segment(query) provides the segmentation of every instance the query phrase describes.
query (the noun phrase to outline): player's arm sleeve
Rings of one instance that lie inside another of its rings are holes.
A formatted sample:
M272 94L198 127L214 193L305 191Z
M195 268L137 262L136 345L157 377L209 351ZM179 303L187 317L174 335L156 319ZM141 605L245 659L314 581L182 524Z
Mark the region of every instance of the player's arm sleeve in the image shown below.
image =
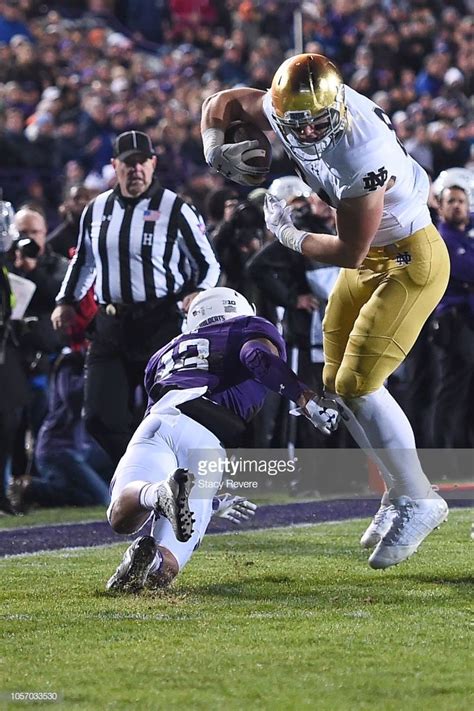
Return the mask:
M82 213L79 230L79 237L76 252L70 263L56 298L56 303L61 304L72 304L80 301L85 295L94 282L96 273L94 256L92 250L90 229L92 220L93 203L90 203Z
M244 342L240 350L240 360L255 380L264 385L269 389L297 403L299 398L308 388L296 375L278 353L278 349L274 342L262 334L260 337L256 336Z
M220 273L220 267L207 237L205 225L203 219L195 209L183 202L178 219L178 227L181 238L180 247L192 266L194 286L197 289L202 290L214 287L217 283Z

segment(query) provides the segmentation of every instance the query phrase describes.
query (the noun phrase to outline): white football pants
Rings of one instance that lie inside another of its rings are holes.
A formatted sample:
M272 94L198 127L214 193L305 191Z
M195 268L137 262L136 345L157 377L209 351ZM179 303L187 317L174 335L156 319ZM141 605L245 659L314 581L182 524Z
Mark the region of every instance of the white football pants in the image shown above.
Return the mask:
M155 525L153 535L158 544L168 549L174 556L182 569L204 536L212 515L212 498L217 494L222 477L226 453L216 436L203 426L182 413L173 406L169 407L165 397L153 409L138 427L117 467L111 486L111 502L108 512L109 521L112 505L127 485L135 481L143 481L154 483L163 481L179 467L186 468L195 475L195 482L190 497L190 508L195 517L194 531L189 541L183 543L178 541L168 520L161 516ZM180 398L183 402L190 398Z

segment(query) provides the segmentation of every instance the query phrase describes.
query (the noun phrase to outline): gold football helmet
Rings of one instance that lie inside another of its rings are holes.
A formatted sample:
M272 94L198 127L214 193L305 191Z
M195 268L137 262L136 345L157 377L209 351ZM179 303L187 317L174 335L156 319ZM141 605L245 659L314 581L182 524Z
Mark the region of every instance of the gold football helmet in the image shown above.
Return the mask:
M272 113L285 141L295 156L304 160L319 160L326 149L335 145L342 136L347 124L346 108L344 100L344 85L340 71L325 57L318 54L301 54L290 58L281 65L275 74L271 87Z

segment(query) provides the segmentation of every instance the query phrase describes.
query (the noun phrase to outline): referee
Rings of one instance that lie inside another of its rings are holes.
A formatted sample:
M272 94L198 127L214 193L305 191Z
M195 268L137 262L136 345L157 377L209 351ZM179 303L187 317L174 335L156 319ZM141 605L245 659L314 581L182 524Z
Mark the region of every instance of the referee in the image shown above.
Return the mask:
M171 191L161 186L154 176L157 159L148 135L137 130L119 134L115 142L113 163L118 183L116 187L99 195L88 204L81 217L77 250L61 286L51 318L55 329L67 331L76 315L77 305L93 284L99 306L86 363L84 407L86 427L117 464L124 452L134 428L134 405L136 388L143 383L144 370L150 356L180 332L181 316L177 302L182 301L185 312L196 291L216 286L220 270L207 238L203 220L196 210Z

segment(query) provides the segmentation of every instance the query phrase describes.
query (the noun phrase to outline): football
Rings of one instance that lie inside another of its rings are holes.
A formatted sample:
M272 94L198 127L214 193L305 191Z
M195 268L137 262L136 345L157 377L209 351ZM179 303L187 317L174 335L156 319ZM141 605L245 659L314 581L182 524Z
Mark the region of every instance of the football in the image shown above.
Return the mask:
M245 157L244 162L251 167L264 168L267 174L270 168L272 157L272 151L270 142L263 131L253 124L239 120L230 124L226 130L224 139L224 143L238 143L249 140L254 140L258 141L259 145L255 150L259 152L264 151L264 154ZM248 181L253 183L254 181L256 186L265 180L265 176L256 176L252 178Z

